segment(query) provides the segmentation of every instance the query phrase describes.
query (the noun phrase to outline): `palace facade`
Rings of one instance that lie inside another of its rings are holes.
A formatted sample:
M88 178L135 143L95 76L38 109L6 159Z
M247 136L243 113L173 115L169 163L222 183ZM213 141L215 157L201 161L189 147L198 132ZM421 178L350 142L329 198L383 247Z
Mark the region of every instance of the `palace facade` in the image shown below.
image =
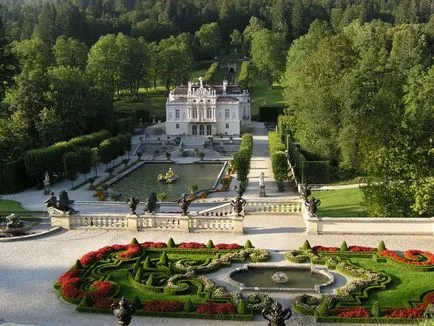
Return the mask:
M247 90L242 90L239 86L233 85L228 85L228 81L223 81L222 85L203 85L203 80L199 77L199 84L189 82L187 86L178 86L170 92L166 104L166 134L171 135L202 135L206 136L219 135L240 135L243 129L249 126L251 121L250 96Z

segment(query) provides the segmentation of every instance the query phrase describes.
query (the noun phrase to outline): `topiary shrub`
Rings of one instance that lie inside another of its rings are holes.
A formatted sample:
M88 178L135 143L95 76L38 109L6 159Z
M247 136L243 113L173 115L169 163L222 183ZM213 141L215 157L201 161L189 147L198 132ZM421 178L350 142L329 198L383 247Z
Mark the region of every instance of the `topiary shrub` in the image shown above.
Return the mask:
M151 260L150 262L149 256L147 256L143 264L143 267L149 268L150 266Z
M133 244L139 244L138 240L134 237L131 241L130 243Z
M185 302L184 307L184 311L186 312L190 312L194 311L194 307L190 299L189 299Z
M348 251L348 247L346 242L344 241L343 241L340 247L340 251L344 252L347 251Z
M254 248L254 247L251 242L250 240L247 240L244 245L244 249L253 248Z
M380 242L377 249L378 251L382 251L387 249L383 240L381 241Z
M140 282L143 277L143 273L142 268L139 267L136 272L134 278L135 281Z
M167 266L168 262L168 258L166 252L163 252L157 264L160 265L162 265Z
M206 245L207 248L210 249L214 248L214 245L212 240L208 240L207 244Z
M175 242L174 242L173 238L170 238L167 243L167 247L170 248L175 248L176 246Z
M328 314L328 305L326 300L325 297L323 297L321 302L316 313L318 316L323 317L327 316Z
M135 264L134 265L133 270L133 274L136 275L137 271L141 268L140 261L141 260L137 260Z
M89 295L85 295L81 301L80 304L80 306L87 307L92 307L93 303L93 301Z
M238 314L242 314L242 315L246 314L246 305L243 299L242 298L238 304L237 308L237 312Z
M143 308L142 307L143 304L138 296L135 296L134 301L134 305L136 306L136 310L137 309Z
M73 269L78 269L78 270L83 268L83 267L79 259L77 259L73 267Z
M371 312L372 316L375 317L381 317L381 308L377 300L372 307Z
M149 276L147 282L146 280L146 285L151 287L154 286L154 279L153 274L152 272Z
M305 241L302 246L301 249L302 250L306 250L311 249L311 246L308 240L305 240Z

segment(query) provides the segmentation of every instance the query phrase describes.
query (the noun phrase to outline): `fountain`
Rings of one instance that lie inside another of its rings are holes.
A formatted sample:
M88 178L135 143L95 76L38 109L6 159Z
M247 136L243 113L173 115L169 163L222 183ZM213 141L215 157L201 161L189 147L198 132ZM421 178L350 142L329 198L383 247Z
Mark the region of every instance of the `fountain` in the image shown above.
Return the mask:
M178 176L173 172L172 168L169 168L168 172L167 172L163 175L164 174L159 174L157 178L157 181L164 183L171 184L178 180Z
M19 215L13 214L11 214L3 218L0 217L0 236L7 237L24 235L26 232L30 230L32 226L30 223L21 221Z
M334 282L334 276L326 269L315 269L311 270L310 266L304 265L296 265L286 266L271 264L248 264L241 268L238 268L231 272L228 278L229 282L237 286L242 291L258 290L265 291L303 292L320 293L321 288L329 285Z

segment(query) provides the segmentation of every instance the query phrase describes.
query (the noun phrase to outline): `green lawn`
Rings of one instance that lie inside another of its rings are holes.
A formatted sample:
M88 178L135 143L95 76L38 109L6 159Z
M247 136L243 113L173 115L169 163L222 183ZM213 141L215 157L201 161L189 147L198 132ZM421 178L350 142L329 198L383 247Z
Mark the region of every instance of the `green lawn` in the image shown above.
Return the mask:
M377 300L381 307L409 307L409 301L413 301L418 302L423 294L430 290L434 290L433 276L433 272L422 272L406 268L393 263L379 263L371 259L361 258L351 258L350 262L363 268L379 272L385 272L392 276L392 283L384 290L374 290L369 292L368 300L364 304L368 306L373 305Z
M273 85L271 89L268 86L265 80L255 77L251 84L250 90L251 92L251 111L252 117L257 117L259 114L259 107L265 105L275 105L284 104L283 91L283 87L277 84Z
M3 217L13 213L20 215L21 218L26 221L36 224L40 223L41 219L42 218L36 217L33 215L37 215L41 216L42 212L29 211L29 210L23 208L20 202L9 200L0 199L0 217Z
M331 190L312 191L312 196L321 200L321 204L318 209L318 215L325 217L353 217L366 216L364 209L361 204L363 198L363 194L359 187L353 189Z

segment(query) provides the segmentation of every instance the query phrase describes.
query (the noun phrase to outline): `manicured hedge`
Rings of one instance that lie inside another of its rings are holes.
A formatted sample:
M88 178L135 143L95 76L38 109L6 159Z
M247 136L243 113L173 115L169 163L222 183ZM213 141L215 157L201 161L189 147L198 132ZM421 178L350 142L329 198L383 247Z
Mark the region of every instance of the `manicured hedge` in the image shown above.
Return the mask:
M281 141L280 135L275 132L269 132L268 135L269 146L269 150L271 158L274 178L277 182L279 191L283 191L283 181L287 180L288 178L289 164L288 166L287 154L283 151L285 151L285 145Z
M209 83L212 83L216 81L214 80L217 72L219 68L219 63L217 62L213 62L205 74L204 79L206 81Z
M234 166L237 173L237 178L240 182L245 183L247 182L247 176L250 170L250 162L252 153L253 139L252 135L247 133L243 135L241 140L240 147L239 151L233 155Z
M7 162L0 162L0 194L11 193L18 192L23 190L30 186L31 186L31 182L28 178L26 174L25 162L21 159L13 161Z
M295 172L295 176L298 182L303 183L328 183L331 178L330 161L310 161L305 158L301 151L299 147L295 145L293 140L288 134L286 144L291 164L293 167Z
M291 117L287 115L279 115L278 118L277 123L278 127L278 131L282 141L285 142L288 136L291 136Z
M318 318L317 316L316 321L320 322L337 323L361 323L384 324L415 324L419 323L423 320L421 319L395 318L374 317L364 318L347 318L331 316L323 316Z
M250 78L250 61L243 61L241 67L240 72L238 78L238 85L244 88L249 88Z
M105 139L109 138L111 136L109 131L104 129L104 130L99 131L91 134L81 136L73 138L68 141L68 144L78 147L90 147L90 148L98 146L99 143Z
M285 106L283 105L269 105L267 106L260 106L259 109L259 121L264 122L277 122L278 116L282 114L284 110Z

